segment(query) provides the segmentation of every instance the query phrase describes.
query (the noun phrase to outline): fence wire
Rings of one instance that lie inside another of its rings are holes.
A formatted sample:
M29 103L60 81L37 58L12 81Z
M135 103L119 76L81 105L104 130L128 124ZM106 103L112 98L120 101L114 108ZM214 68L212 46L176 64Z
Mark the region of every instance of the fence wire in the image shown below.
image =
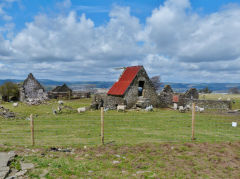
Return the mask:
M154 112L136 112L136 111L121 113L122 112L108 111L104 113L104 134L105 144L134 144L152 142L156 143L163 142L191 142L192 126L191 112L184 113L180 113L176 111L168 110L157 110ZM100 111L88 112L82 114L67 114L54 116L42 119L40 116L34 118L34 125L35 145L40 146L65 146L88 145L101 145L101 130ZM197 142L233 141L240 141L240 126L232 127L232 121L236 122L240 125L240 116L222 115L212 112L207 112L203 113L196 113L195 126L195 136ZM30 121L22 119L11 120L5 119L0 119L0 144L13 145L22 145L27 146L31 145L31 136Z

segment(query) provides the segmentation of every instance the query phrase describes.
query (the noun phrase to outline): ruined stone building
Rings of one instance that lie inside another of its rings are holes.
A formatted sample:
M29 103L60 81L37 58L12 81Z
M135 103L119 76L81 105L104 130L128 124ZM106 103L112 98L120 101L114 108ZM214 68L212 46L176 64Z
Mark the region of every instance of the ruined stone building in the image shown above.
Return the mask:
M104 105L105 107L109 107L111 109L115 109L118 105L123 104L127 106L127 108L136 107L134 106L144 108L149 105L158 106L158 96L154 87L145 70L143 66L132 66L130 67L126 67L121 75L119 79L110 89L107 94L107 95L104 100Z
M159 97L159 102L160 102L159 106L162 107L168 107L172 105L173 103L173 95L174 93L170 85L165 85L162 91L160 92Z
M20 88L20 101L26 101L30 99L35 100L44 100L46 97L45 89L44 88L35 78L31 72L25 80L24 80L23 84Z
M65 84L61 85L63 86L58 86L52 90L53 91L48 92L48 97L53 99L64 98L71 98L72 94L72 89L71 89Z

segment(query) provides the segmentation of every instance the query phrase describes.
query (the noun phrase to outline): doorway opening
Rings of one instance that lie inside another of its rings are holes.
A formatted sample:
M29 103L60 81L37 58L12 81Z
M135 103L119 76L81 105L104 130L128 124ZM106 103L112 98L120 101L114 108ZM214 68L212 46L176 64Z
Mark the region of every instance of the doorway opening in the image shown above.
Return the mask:
M142 96L143 95L144 81L139 81L138 90L138 96Z

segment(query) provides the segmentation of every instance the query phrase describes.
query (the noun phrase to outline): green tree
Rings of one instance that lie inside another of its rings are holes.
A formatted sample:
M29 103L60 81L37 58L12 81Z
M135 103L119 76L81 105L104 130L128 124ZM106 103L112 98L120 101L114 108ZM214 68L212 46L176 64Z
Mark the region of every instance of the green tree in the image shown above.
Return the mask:
M206 93L204 94L212 93L212 91L207 87L204 88L198 91L201 93Z
M18 99L19 97L19 90L18 85L12 82L5 82L4 84L0 86L0 93L2 97L3 100L5 101L9 101L10 97L13 97Z

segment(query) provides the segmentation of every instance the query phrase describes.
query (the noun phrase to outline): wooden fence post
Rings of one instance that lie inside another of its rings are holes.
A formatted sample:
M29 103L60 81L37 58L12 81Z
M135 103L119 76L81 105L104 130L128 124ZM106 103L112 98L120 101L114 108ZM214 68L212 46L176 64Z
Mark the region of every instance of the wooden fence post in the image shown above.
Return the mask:
M105 108L101 107L101 142L104 146L104 109Z
M34 123L33 116L31 113L30 117L30 121L31 133L31 138L32 146L36 145L35 144L34 135Z
M192 106L192 140L195 140L194 134L195 132L195 128L194 130L195 124L195 104L193 101Z

